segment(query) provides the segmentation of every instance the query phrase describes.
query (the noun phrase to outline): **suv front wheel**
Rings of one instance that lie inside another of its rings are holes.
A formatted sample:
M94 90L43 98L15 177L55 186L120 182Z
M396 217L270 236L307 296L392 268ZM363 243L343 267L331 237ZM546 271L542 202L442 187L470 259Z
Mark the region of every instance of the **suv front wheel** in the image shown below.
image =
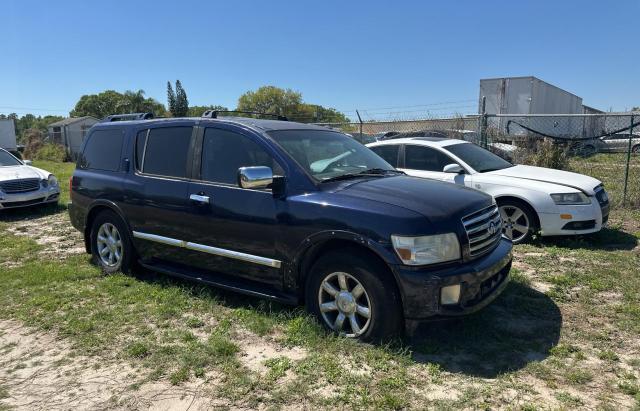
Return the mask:
M102 211L94 220L92 225L90 238L92 254L94 262L101 267L104 274L110 274L118 272L129 273L132 265L133 249L132 244L125 226L120 217L110 211Z
M312 267L306 292L306 303L309 311L316 316L326 328L340 335L367 341L381 341L398 335L403 326L401 304L397 288L384 268L354 250L354 253L332 252L320 258Z

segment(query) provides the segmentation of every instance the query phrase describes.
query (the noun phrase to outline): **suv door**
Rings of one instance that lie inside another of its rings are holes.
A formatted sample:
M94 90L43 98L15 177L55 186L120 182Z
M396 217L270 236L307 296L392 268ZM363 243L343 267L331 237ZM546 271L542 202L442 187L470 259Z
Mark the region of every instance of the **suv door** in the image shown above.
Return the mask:
M124 188L125 203L123 207L131 225L137 250L143 259L157 258L174 262L183 262L187 257L185 251L177 245L187 234L186 228L183 224L184 216L188 211L188 181L191 165L192 153L193 125L189 124L158 127L143 130L137 133L133 150L135 160L133 170L126 182Z
M194 179L189 185L188 195L191 199L188 216L183 222L188 233L186 240L195 244L201 253L190 263L202 268L278 287L282 285L279 261L275 246L278 227L277 214L279 202L284 201L273 197L272 189L243 189L238 186L237 177L239 167L260 166L271 167L275 175L282 175L284 171L269 153L268 148L256 137L248 133L220 125L216 127L205 127L199 133L196 154L194 160Z

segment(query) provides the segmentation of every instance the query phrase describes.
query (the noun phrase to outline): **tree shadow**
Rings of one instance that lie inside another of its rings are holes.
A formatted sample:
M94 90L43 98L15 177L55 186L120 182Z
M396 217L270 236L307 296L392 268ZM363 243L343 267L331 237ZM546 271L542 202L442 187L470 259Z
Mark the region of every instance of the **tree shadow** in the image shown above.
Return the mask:
M493 378L502 373L520 369L532 362L542 360L548 356L550 349L558 344L562 323L562 315L557 305L546 295L518 282L512 282L498 299L481 311L472 315L455 319L421 323L408 341L413 351L413 357L416 362L438 364L445 370L485 378Z
M638 238L635 236L617 228L604 227L601 231L594 233L585 235L567 236L536 237L531 243L531 245L538 246L545 246L552 245L561 248L580 249L614 251L625 250L633 250L638 244Z
M67 211L67 206L60 203L53 203L51 204L45 204L26 207L14 208L9 208L0 210L0 221L7 222L27 221L49 216Z

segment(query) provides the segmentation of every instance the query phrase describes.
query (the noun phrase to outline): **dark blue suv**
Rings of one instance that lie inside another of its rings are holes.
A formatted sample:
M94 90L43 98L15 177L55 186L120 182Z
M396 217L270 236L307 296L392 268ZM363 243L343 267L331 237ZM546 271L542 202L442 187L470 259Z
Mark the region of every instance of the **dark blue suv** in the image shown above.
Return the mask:
M396 335L403 331L404 320L459 315L475 311L492 301L506 286L511 263L511 242L501 235L499 214L493 198L481 192L454 185L406 176L347 135L317 126L285 121L232 117L215 118L184 118L102 122L91 128L71 183L71 223L84 234L86 249L106 273L127 272L137 266L255 296L296 304L303 303L326 327L342 335L374 341Z

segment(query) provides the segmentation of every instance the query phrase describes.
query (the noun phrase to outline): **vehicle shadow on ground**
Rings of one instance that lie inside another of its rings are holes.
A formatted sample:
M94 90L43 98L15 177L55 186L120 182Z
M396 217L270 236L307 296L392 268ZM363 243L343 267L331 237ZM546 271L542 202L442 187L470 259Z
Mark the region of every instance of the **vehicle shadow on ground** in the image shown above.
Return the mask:
M452 320L421 322L413 333L402 340L399 345L394 343L403 353L407 347L412 353L412 359L418 363L435 363L447 371L487 378L492 378L504 372L521 369L531 362L543 360L558 342L562 325L562 315L557 305L546 295L526 285L515 281L510 283L501 296L488 306L476 314ZM249 310L268 316L278 316L287 320L305 314L303 307L295 307L198 284L185 280L166 276L144 269L137 269L135 275L140 281L158 282L171 286L179 285L186 286L194 296L211 298L228 308Z
M581 236L538 237L531 242L531 245L538 246L554 246L562 248L597 250L613 251L624 250L633 250L638 244L638 238L635 236L617 228L604 228L600 231L592 234Z
M498 299L478 313L457 319L421 323L409 339L415 361L423 363L435 363L447 371L485 378L493 378L502 373L517 370L526 367L529 363L545 359L551 350L559 341L562 324L562 315L557 305L546 295L528 286L518 282L512 282Z
M67 206L59 203L57 204L49 204L27 207L7 209L0 210L0 222L11 222L31 220L53 215L67 211Z

